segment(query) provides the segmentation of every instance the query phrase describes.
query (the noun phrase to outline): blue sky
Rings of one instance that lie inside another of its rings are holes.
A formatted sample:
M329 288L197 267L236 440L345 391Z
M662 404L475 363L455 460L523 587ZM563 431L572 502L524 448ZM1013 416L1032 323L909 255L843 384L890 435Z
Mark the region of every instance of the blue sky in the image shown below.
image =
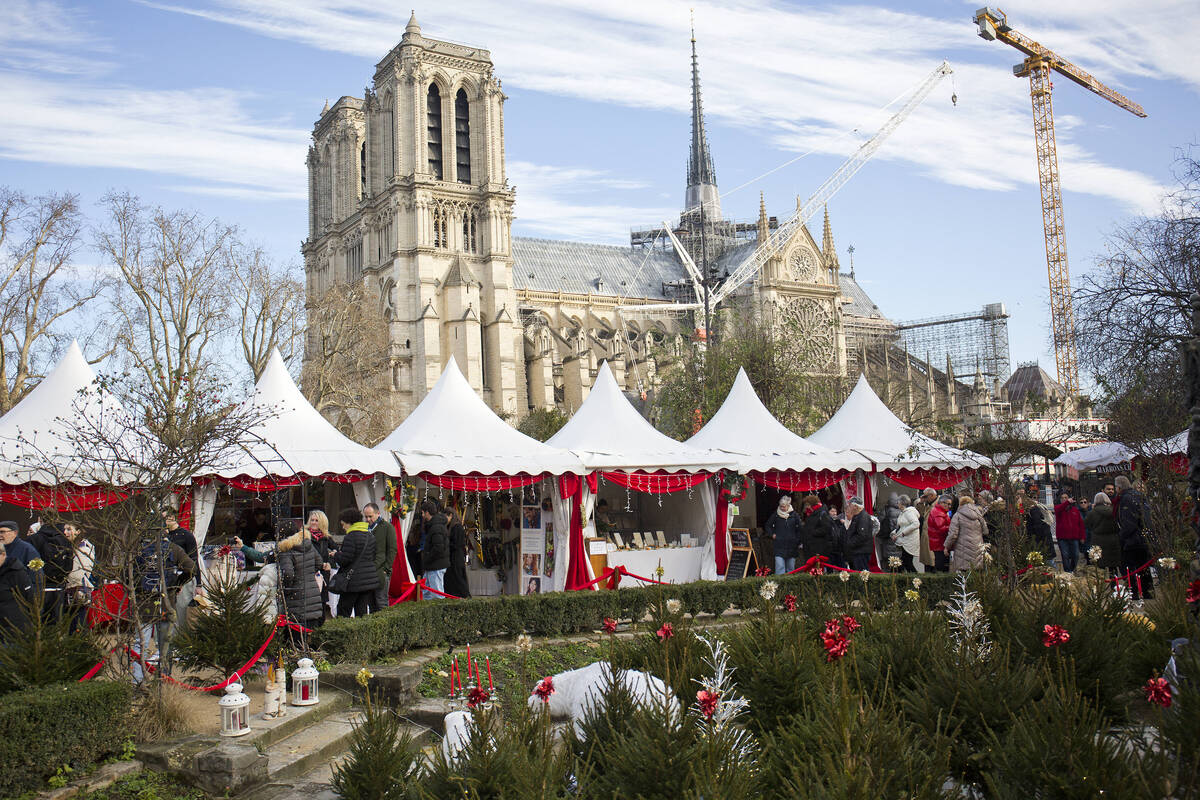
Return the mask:
M762 190L770 214L786 216L889 116L884 107L947 58L956 69L829 206L842 265L852 244L857 276L888 317L910 319L974 310L991 301L1008 304L1013 362L1037 359L1054 371L1047 331L1046 274L1027 81L1011 76L1016 50L977 38L971 18L978 1L872 5L648 0L595 3L576 0L504 4L468 1L415 6L424 35L488 47L509 99L504 110L509 180L518 187L516 234L623 243L630 228L676 216L682 204L689 121L688 7L694 5L709 134L727 216L753 220ZM361 94L377 62L402 35L410 7L364 0L166 0L162 2L9 0L0 23L0 183L32 193L78 191L88 209L109 189L127 189L166 207L190 207L235 223L282 260L296 260L306 230L304 157L312 125L326 99ZM1200 140L1200 55L1189 25L1195 4L1180 2L1014 0L1004 6L1013 25L1144 105L1150 117L1141 120L1060 78L1054 94L1070 263L1075 277L1089 269L1113 227L1157 208L1179 148ZM810 150L812 154L736 192L730 190Z

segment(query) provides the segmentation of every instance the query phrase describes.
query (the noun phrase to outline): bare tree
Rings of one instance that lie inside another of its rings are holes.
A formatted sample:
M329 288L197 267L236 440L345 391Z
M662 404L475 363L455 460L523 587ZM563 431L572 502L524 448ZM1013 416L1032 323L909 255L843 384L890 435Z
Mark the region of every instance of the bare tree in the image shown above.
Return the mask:
M84 278L75 267L74 258L81 245L82 217L76 196L50 194L31 199L18 192L0 188L0 414L7 412L37 383L46 364L68 333L66 329L69 320L100 292L102 284L98 278ZM76 319L77 331L83 327L83 319Z
M234 301L238 314L237 326L243 355L256 381L265 369L272 350L278 348L285 361L289 362L303 351L304 311L304 287L294 263L280 268L273 264L261 248L248 249L235 241L229 255L235 292Z
M147 207L130 194L110 194L102 200L108 217L96 235L97 247L113 266L119 278L111 308L118 323L117 335L123 354L149 390L162 397L161 416L146 421L165 436L179 428L176 416L194 414L193 403L208 401L190 389L203 375L222 375L217 346L230 329L231 255L237 230L195 213Z
M307 303L306 352L301 378L301 388L309 402L344 433L368 444L379 442L392 429L387 405L379 400L390 383L391 360L389 331L377 301L365 286L358 284L339 284Z

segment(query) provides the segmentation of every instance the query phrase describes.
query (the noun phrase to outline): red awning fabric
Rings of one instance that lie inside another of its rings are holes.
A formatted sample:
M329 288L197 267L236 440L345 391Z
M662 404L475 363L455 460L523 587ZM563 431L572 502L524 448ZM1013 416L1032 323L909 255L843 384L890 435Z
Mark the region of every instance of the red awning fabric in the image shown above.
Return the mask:
M0 501L31 509L52 510L60 512L77 512L98 509L118 503L126 499L129 494L107 490L97 486L78 486L67 484L51 486L35 483L19 485L0 485Z
M589 580L586 560L587 556L584 544L582 515L581 510L584 483L580 476L572 474L566 474L559 477L559 490L561 499L570 503L570 529L567 571L565 582L565 590L572 591L588 588Z
M833 485L850 473L846 470L807 470L799 472L791 470L772 470L768 471L753 471L748 474L754 481L779 490L793 492L799 491L811 492Z
M542 480L542 474L532 475L483 475L476 473L461 475L450 473L438 475L423 472L418 476L431 485L450 490L477 492L490 492L521 488L532 485Z
M889 479L908 487L919 490L928 489L940 490L951 487L969 478L976 471L966 467L965 469L916 469L884 470L883 474Z
M652 494L665 494L686 490L702 483L710 477L710 473L685 473L607 472L601 473L605 479L631 490Z

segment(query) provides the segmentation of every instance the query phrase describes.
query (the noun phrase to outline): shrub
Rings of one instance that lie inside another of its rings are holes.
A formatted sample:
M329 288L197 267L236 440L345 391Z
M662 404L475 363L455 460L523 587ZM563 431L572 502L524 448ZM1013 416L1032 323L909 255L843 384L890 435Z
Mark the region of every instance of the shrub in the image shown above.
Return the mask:
M383 703L368 696L364 718L354 725L347 759L333 770L331 785L338 797L344 800L401 800L413 796L414 782L410 780L420 756L420 748L411 734L403 730L400 717Z
M130 687L122 683L94 681L46 686L5 695L0 705L0 765L0 797L15 797L27 791L45 789L47 780L62 766L69 766L76 770L122 751L122 745L129 735Z
M641 621L650 605L665 597L680 599L684 613L720 614L730 607L755 610L762 602L758 592L766 578L750 578L732 581L699 582L669 586L623 587L614 592L607 590L474 598L464 600L405 602L364 618L332 620L314 632L310 640L336 662L370 662L415 648L480 641L484 638L526 632L539 635L558 635L596 630L606 616ZM776 602L789 592L804 602L822 598L848 604L856 600L870 608L888 608L906 602L902 596L912 575L873 575L865 585L857 576L845 583L830 574L822 576L799 575L770 577L779 585ZM923 575L920 593L923 608L931 608L949 596L953 588L949 575Z
M191 668L216 668L225 678L245 664L247 657L258 649L271 633L273 625L264 620L265 601L256 601L248 594L249 588L232 577L209 585L207 589L209 604L203 613L193 617L187 627L182 627L173 640L172 646L182 665Z
M0 693L77 680L103 657L90 630L72 631L73 616L69 611L56 620L43 613L44 594L37 592L32 599L18 598L18 603L30 621L27 627L5 631L5 640L0 649Z

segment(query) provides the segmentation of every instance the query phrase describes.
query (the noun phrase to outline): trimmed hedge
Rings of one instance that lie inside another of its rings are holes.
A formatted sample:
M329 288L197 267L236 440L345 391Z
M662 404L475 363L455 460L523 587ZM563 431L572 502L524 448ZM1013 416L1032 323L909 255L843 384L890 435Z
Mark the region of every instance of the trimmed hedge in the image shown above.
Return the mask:
M605 617L640 621L652 603L661 598L679 598L685 612L718 615L730 607L755 608L761 601L758 588L768 579L779 584L776 603L789 593L801 598L821 593L841 599L858 600L871 607L884 607L902 600L913 575L873 574L865 584L855 575L843 583L836 574L820 576L802 575L750 578L726 582L699 582L667 586L650 586L604 591L562 592L521 596L507 595L462 600L405 602L364 618L331 620L312 634L312 642L336 662L371 662L415 648L479 641L488 637L526 633L551 636L597 630ZM921 574L921 596L929 608L949 598L954 585L951 574Z
M45 791L47 779L65 764L77 770L119 752L131 733L128 726L131 687L123 683L93 680L84 682L50 685L0 696L0 783L0 797L15 797L32 790Z

